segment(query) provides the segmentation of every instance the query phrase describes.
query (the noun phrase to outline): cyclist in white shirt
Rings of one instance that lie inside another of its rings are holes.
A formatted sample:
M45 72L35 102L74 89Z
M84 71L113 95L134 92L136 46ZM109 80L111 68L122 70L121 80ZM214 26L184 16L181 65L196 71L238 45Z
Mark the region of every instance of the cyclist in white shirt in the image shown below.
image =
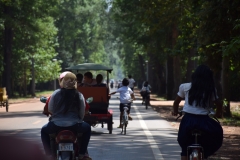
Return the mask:
M178 93L173 105L173 110L172 115L177 116L178 112L179 104L181 100L185 100L185 103L183 107L185 114L181 121L179 128L178 137L178 142L182 149L181 156L181 160L187 160L187 146L191 145L192 141L191 131L195 129L199 130L203 132L199 141L204 150L204 157L205 159L216 152L220 148L222 144L223 138L223 131L221 126L219 123L208 116L209 111L211 108L212 101L218 108L221 104L218 99L214 83L213 77L213 73L210 68L204 65L199 65L196 69L194 73L192 74L192 78L191 83L185 83L180 85Z
M129 120L132 120L132 118L129 114L130 114L131 106L131 99L135 100L135 97L133 91L128 87L129 83L128 79L126 78L124 78L122 82L122 84L123 86L119 88L116 92L113 92L108 95L112 96L111 95L116 93L120 93L120 106L119 108L121 113L120 116L120 124L118 128L119 128L123 127L121 125L122 117L124 109L123 110L124 105L122 104L128 104L128 109L127 113L128 112Z
M128 88L129 87L133 92L134 88L135 80L133 79L131 75L128 75L129 80L128 78L129 82Z

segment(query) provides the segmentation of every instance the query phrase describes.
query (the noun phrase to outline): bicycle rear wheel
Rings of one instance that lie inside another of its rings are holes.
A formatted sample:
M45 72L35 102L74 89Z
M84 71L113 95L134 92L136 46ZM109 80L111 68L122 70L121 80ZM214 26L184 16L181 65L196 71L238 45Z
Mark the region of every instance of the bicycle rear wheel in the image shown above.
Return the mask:
M203 153L198 149L194 149L190 155L189 156L189 160L203 160Z
M124 135L126 135L126 133L127 123L125 123L124 126Z
M145 108L148 109L148 98L145 98Z

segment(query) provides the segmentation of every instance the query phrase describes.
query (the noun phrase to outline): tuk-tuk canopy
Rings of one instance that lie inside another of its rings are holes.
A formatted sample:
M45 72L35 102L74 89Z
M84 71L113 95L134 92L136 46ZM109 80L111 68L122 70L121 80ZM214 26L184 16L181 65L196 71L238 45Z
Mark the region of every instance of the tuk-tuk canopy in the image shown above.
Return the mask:
M84 64L79 64L75 66L72 66L64 69L69 70L105 70L109 72L110 74L113 69L109 67L99 64L91 63L82 63Z

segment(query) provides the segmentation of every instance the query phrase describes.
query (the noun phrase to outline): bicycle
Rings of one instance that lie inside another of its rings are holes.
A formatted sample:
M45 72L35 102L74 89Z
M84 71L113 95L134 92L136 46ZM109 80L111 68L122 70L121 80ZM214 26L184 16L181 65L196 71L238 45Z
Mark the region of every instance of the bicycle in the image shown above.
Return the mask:
M124 105L123 109L124 109L122 117L122 121L121 124L122 128L122 132L120 133L123 133L123 131L125 136L126 134L126 130L128 123L128 115L127 111L130 110L128 108L129 104L122 104Z
M204 160L204 150L202 146L198 142L198 137L202 135L203 134L204 134L201 130L193 129L192 132L192 136L194 136L194 140L193 144L189 145L187 148L187 160ZM214 116L211 115L215 115L214 111L210 111L210 113L208 115L215 119L215 120L219 122L217 118ZM183 111L179 111L178 114L180 115L176 118L176 122L181 116L182 118L183 113L184 113Z
M148 109L148 107L150 104L150 95L146 95L145 98L145 108Z
M122 104L124 105L123 110L124 108L122 118L121 125L122 131L120 132L125 134L123 135L126 135L126 130L128 123L129 117L128 116L128 112L127 112L129 109L129 103L124 103L126 104ZM133 99L131 99L130 101L132 104ZM118 96L117 99L119 98Z
M143 99L145 106L146 109L148 109L148 107L150 104L150 93L146 93L148 92L144 93L143 94L144 99L143 97ZM142 102L142 104L143 104L143 103Z

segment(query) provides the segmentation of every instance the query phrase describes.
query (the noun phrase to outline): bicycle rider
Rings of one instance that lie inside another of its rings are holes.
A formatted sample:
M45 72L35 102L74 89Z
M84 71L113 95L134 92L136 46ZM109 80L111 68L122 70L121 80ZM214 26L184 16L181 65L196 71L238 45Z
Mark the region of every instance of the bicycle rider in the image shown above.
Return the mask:
M140 93L142 97L142 105L146 96L148 98L150 99L150 97L151 89L150 91L151 87L148 82L149 81L145 81L143 84L143 86L141 90L140 89Z
M204 150L204 157L205 159L216 152L220 148L222 144L223 138L223 129L219 123L208 116L209 111L211 104L210 106L212 100L218 108L221 104L218 99L214 83L213 77L213 73L208 66L201 65L196 68L194 73L192 74L192 78L191 83L185 83L180 85L178 93L176 98L173 104L173 110L172 115L177 117L178 113L179 103L183 100L185 100L185 103L183 107L185 114L182 119L179 127L178 138L178 142L182 149L181 156L181 160L187 160L187 146L192 144L192 140L191 130L196 129L202 131L203 134L200 136L199 141Z
M124 86L121 87L116 91L109 94L110 96L116 93L120 93L120 113L121 111L120 118L120 126L119 124L118 128L122 128L121 124L124 108L123 110L124 104L128 104L128 109L127 113L128 113L129 120L132 120L132 117L130 116L131 104L131 99L135 100L135 97L133 91L128 87L129 83L129 80L126 78L124 78L122 82L122 85Z

